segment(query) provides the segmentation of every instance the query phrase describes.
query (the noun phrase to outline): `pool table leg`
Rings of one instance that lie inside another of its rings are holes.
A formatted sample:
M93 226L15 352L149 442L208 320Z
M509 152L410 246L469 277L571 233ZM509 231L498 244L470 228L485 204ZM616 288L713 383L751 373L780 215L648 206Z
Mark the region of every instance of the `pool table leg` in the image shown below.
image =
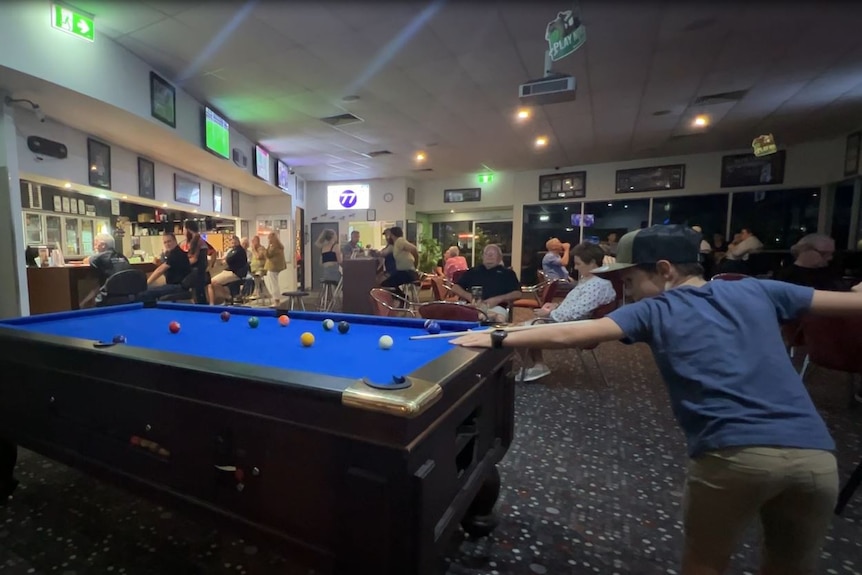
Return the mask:
M13 476L14 470L17 460L17 445L14 443L3 438L0 438L0 505L6 502L9 496L11 496L19 482Z
M500 493L501 481L498 467L494 465L478 492L461 523L464 530L470 537L480 537L489 535L496 527L498 523L494 508Z

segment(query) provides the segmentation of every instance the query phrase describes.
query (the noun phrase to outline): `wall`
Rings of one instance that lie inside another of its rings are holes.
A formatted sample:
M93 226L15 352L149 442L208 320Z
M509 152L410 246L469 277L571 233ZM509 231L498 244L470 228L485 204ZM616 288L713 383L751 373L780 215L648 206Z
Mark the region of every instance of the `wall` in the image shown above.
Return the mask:
M33 114L22 112L15 115L18 164L19 172L66 181L82 186L88 186L87 134L49 120L41 124ZM176 209L209 213L213 211L213 181L195 174L185 173L163 163L155 162L155 201L166 203ZM111 144L111 191L134 197L138 195L138 154ZM189 176L201 183L201 206L194 206L174 202L174 172ZM68 149L68 157L63 160L45 157L41 161L28 149L26 139L32 134L64 143ZM256 198L240 192L240 217L253 218L256 214ZM222 194L222 206L221 217L232 218L231 189L224 188Z
M0 227L0 267L3 271L0 275L0 291L3 295L0 299L0 318L7 318L30 314L24 254L25 247L19 185L17 149L14 116L12 111L0 101Z

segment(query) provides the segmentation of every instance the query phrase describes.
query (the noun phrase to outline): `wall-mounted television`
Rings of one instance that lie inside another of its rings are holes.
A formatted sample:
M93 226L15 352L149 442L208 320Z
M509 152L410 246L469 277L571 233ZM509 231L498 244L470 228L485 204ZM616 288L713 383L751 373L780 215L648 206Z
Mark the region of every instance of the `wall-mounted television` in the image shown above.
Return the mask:
M182 203L199 206L200 204L200 194L201 190L200 183L187 177L174 173L175 193L175 201Z
M254 172L257 177L267 182L271 182L271 178L270 155L268 151L259 145L255 145L254 164Z
M572 226L577 227L590 227L594 226L595 222L595 214L572 214L571 220Z
M276 159L275 163L276 167L276 183L279 188L285 191L288 191L288 183L289 169L287 165L280 160Z
M226 119L217 113L210 107L205 107L204 112L204 148L214 154L225 159L230 159L230 135L229 124Z

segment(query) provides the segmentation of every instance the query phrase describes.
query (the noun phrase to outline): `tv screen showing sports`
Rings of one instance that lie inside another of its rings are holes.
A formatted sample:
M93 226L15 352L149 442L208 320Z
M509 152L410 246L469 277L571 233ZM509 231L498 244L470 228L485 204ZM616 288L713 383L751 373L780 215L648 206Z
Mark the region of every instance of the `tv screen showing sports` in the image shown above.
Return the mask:
M205 149L223 158L228 159L230 154L229 123L222 117L210 108L206 106L205 111Z
M257 144L255 147L254 163L255 175L261 179L262 179L270 183L271 179L270 157L269 152Z
M366 184L348 184L344 185L329 185L327 188L327 209L331 211L336 210L367 210L370 206L370 187Z
M287 165L283 162L279 160L276 160L276 166L277 186L281 189L287 191L288 189L288 183L289 169Z
M573 214L571 219L573 227L590 227L594 226L595 222L595 214Z

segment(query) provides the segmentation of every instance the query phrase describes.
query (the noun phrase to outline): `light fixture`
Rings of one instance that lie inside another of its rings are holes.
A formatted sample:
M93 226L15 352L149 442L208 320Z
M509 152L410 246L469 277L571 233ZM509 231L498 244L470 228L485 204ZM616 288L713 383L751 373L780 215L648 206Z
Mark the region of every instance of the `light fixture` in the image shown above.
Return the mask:
M704 115L697 115L693 121L693 125L697 127L704 127L708 125L709 121L708 117Z
M69 189L72 187L71 183L67 182L64 184L64 188Z
M491 174L479 174L478 179L479 183L491 183L493 180L493 175Z
M193 213L198 213L198 211L199 210L195 209L194 208Z
M568 211L569 209L569 207L568 206L564 206L564 211Z
M422 152L418 152L415 157L416 161L423 161L426 159L426 155Z
M452 208L450 211L451 214L454 214L455 212L454 208L453 210Z
M107 196L104 194L98 194L98 196L97 197L101 199L107 199Z
M536 147L543 147L547 145L547 138L543 136L541 136L536 138L535 143Z
M128 196L124 195L123 194L122 199L126 200L124 199L127 199L127 197Z
M90 171L92 171L94 172L98 170L97 166L94 164L90 166Z
M167 203L163 203L162 206L164 208L168 207L167 206Z
M530 116L530 110L526 108L522 108L518 110L517 114L517 118L520 120L524 120L529 118Z
M607 205L608 207L612 207L613 205L613 203L608 203Z

